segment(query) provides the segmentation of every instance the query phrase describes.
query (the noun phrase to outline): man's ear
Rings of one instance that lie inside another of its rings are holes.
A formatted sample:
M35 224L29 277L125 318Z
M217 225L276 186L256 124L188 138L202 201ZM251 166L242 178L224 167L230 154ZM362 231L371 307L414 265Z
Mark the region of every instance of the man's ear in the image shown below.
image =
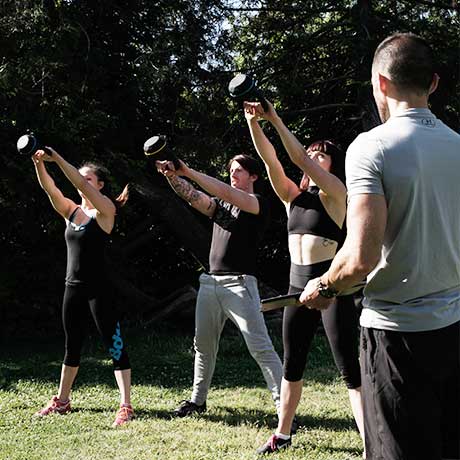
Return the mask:
M439 75L436 73L434 73L433 77L428 94L430 95L435 92L438 86L440 79Z
M100 190L104 187L105 184L104 181L102 181L98 180L98 184L100 185L99 191Z
M390 80L386 77L383 75L379 73L378 76L378 82L380 91L386 96L388 91L388 87Z
M251 174L249 177L252 183L253 183L260 177L256 174Z

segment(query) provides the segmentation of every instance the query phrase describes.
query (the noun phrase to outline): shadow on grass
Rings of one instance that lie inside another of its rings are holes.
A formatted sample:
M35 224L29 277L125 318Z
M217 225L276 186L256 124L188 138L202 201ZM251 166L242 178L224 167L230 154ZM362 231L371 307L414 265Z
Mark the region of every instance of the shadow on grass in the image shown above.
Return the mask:
M125 335L133 371L133 383L139 385L160 386L177 390L187 390L191 388L193 373L193 335L177 335L174 330L148 331L137 331L131 330ZM37 381L45 383L58 383L63 357L63 339L39 343L29 340L12 340L2 346L0 361L0 389L14 389L18 381ZM256 363L249 354L240 335L233 333L231 329L222 337L212 385L224 388L232 388L236 386L265 387L265 383ZM98 336L94 335L88 339L82 351L82 360L75 387L86 385L99 384L115 385L111 361L106 353ZM317 337L314 341L309 360L305 383L316 383L327 384L338 377L330 353L329 348L324 339ZM279 338L274 337L274 343L279 353L281 345Z
M248 423L256 426L260 428L276 428L277 422L277 418L273 411L269 412L252 409L248 411L222 406L214 408L219 413L213 413L213 410L207 413L201 414L200 417L212 422L221 423L231 426L237 426ZM323 417L304 415L297 416L300 429L325 429L333 431L352 430L357 430L354 423L350 418L328 417Z

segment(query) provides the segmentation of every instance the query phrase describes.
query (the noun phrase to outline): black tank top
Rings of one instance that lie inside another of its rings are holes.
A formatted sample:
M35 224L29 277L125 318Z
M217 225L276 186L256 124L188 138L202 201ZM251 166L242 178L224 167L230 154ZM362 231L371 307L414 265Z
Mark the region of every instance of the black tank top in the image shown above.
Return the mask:
M300 194L290 203L288 220L287 224L288 234L310 234L320 236L338 242L339 244L343 242L344 232L333 220L328 214L321 201L319 195L319 188L316 186L311 186Z
M67 285L80 285L85 284L90 285L95 284L106 278L106 246L110 236L105 232L101 228L97 222L92 216L85 225L76 226L71 222L78 208L76 208L71 215L64 234L67 248L67 265L65 281Z

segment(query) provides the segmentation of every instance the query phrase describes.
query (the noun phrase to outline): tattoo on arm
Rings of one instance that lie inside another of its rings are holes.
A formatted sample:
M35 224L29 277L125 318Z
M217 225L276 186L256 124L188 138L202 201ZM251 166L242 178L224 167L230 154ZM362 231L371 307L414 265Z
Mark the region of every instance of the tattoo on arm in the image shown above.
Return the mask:
M172 176L167 178L171 186L178 195L185 200L191 204L199 200L200 196L200 192L195 189L192 184L178 176Z

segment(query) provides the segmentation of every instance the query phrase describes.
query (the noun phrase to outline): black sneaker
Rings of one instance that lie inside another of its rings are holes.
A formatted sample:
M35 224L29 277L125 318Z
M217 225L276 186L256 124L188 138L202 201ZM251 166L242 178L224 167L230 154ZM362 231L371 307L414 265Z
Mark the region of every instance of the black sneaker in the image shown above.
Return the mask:
M288 447L291 445L291 438L285 440L278 438L274 433L264 445L257 449L256 454L271 454Z
M190 400L182 400L180 406L174 410L172 414L176 417L185 417L193 414L194 413L202 413L206 411L206 401L202 405L198 405Z

